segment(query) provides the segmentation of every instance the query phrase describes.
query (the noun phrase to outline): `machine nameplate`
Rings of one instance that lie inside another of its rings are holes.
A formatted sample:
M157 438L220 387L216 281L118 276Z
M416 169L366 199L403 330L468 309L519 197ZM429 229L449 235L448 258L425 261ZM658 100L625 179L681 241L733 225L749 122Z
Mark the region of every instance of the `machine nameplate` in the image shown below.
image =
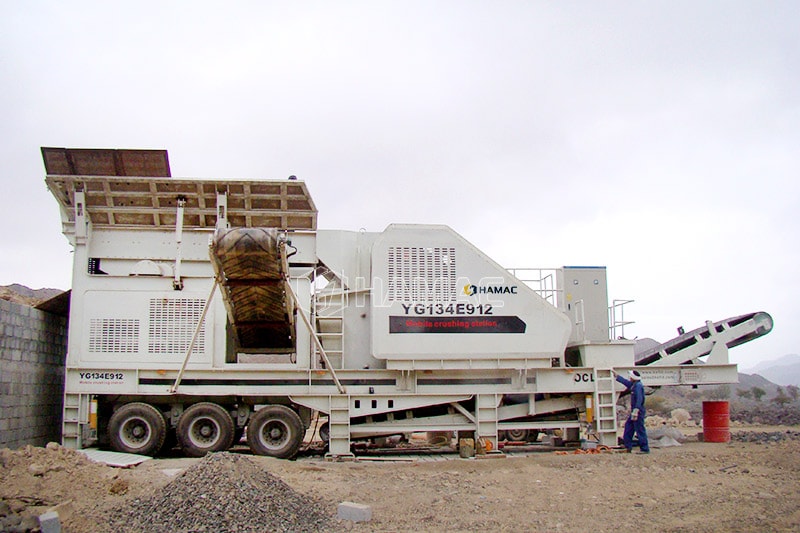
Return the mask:
M125 371L113 370L82 370L80 371L70 372L70 386L81 390L95 392L113 392L118 393L130 390L135 385L133 379L133 373Z
M401 304L405 315L457 315L462 316L483 315L493 315L494 306L490 304L480 304L476 305L469 303L448 303L424 304L420 303L412 304Z
M79 372L80 379L80 383L91 383L118 384L123 382L124 378L124 373L120 372Z
M516 334L525 333L526 325L518 316L476 316L467 318L458 316L422 316L418 317L398 316L390 316L390 333L491 333Z

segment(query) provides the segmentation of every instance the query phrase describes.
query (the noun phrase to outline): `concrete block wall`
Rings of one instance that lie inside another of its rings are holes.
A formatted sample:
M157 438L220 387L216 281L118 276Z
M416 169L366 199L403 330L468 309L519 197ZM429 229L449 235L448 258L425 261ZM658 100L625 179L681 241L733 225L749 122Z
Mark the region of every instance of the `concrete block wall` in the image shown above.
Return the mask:
M27 445L42 446L51 441L60 442L67 332L67 319L27 306L0 299L0 447L17 448Z

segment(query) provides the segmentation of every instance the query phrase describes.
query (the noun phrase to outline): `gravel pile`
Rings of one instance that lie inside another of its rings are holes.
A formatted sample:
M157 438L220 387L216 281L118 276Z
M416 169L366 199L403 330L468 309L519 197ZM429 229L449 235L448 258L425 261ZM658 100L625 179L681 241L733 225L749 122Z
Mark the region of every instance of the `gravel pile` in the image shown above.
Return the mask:
M739 442L762 443L778 442L780 441L792 439L793 440L800 439L800 432L788 430L783 432L737 432L731 434L731 440Z
M262 469L246 457L226 452L208 454L203 460L192 466L150 498L133 500L125 506L117 509L111 515L109 526L116 531L227 532L278 531L306 532L329 531L335 527L327 505L314 498L297 493L281 480Z

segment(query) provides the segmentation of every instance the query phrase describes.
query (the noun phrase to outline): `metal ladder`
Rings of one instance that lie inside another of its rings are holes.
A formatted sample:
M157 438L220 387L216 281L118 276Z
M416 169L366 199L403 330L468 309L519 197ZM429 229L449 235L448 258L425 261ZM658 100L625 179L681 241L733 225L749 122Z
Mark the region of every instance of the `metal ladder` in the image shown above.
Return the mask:
M478 394L476 397L476 443L476 451L478 448L478 444L481 439L485 441L489 450L497 450L498 414L499 397L495 394Z
M338 369L343 369L345 365L344 354L344 309L348 304L348 293L338 280L330 285L336 285L330 288L326 287L315 295L315 320L318 336L333 368Z
M617 446L617 435L618 427L617 422L615 385L616 381L612 373L611 369L602 369L596 368L594 379L595 387L594 402L596 407L595 412L595 425L600 444L611 446Z
M82 422L88 421L89 415L89 396L78 394L66 394L64 400L62 431L62 445L67 448L74 449L79 449L83 447Z
M329 396L329 449L328 456L335 457L352 457L352 453L350 449L350 416L349 412L350 398L346 395Z

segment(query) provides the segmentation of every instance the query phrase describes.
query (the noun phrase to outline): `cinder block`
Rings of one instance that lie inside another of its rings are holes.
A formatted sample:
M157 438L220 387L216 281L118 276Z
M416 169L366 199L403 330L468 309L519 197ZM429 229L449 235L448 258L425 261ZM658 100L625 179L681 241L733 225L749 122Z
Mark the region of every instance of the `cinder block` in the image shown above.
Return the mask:
M372 510L371 506L350 502L343 502L338 505L337 512L337 517L343 520L347 520L355 522L363 522L370 521L372 516Z
M39 523L42 533L61 533L61 526L58 513L53 511L49 511L39 516Z

